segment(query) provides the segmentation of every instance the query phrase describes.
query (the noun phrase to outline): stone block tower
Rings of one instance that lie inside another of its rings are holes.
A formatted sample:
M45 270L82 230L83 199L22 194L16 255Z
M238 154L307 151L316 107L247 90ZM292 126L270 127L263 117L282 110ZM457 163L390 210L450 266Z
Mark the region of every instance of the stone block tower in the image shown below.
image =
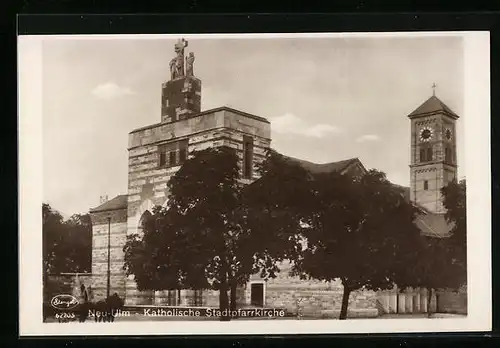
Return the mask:
M221 107L201 112L201 81L195 77L193 68L194 56L192 52L184 58L184 51L188 44L186 40L179 40L175 45L175 56L170 63L170 79L162 84L161 122L156 124L136 129L129 133L128 150L129 154L126 235L141 233L143 223L151 213L154 206L166 206L169 194L167 184L171 177L179 170L191 151L200 150L211 147L226 146L236 149L240 160L241 178L242 182L250 182L258 177L254 167L265 158L265 151L270 145L270 123L264 118L226 107ZM138 291L135 281L131 276L126 282L125 300L127 304L162 305L209 305L212 297L216 302L217 298L207 293L201 295L193 290L172 290L155 293Z
M411 122L411 162L410 166L411 182L410 197L412 201L425 208L431 213L444 214L443 198L440 190L457 176L456 120L460 117L434 95L433 95L408 116Z

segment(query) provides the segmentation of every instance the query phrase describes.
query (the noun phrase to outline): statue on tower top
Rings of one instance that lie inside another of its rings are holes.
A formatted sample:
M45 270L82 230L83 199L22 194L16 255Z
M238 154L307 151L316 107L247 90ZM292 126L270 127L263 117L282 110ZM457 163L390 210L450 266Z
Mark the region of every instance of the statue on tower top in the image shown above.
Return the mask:
M171 79L173 80L180 77L184 76L184 50L188 45L188 41L184 39L179 39L175 45L174 48L176 55L170 62Z
M195 57L193 52L190 52L188 56L186 56L186 76L194 76L194 72L193 68Z

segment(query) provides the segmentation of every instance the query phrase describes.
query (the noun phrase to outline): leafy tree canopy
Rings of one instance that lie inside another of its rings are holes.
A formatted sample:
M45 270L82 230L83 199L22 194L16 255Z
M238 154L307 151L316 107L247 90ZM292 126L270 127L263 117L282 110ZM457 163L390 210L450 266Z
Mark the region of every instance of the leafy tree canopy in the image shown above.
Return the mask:
M312 195L308 203L310 213L306 224L310 227L305 234L308 245L297 262L294 270L296 274L321 280L330 281L340 278L345 289L340 319L346 318L349 292L362 288L370 290L388 289L393 287L397 272L403 267L404 257L412 247L420 232L413 222L417 211L412 204L406 201L402 191L387 180L385 174L375 170L371 170L359 179L337 173L329 173L317 175L312 183Z
M60 213L52 208L49 204L44 203L42 206L42 216L43 254L44 272L49 273L74 272L90 272L91 264L92 232L92 226L89 214L75 214L65 221Z

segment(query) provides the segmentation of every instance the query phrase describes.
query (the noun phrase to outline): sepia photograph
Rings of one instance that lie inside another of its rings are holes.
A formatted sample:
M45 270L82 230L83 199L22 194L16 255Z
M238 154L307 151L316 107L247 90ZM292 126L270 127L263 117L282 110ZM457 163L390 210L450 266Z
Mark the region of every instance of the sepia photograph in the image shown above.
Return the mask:
M491 329L489 97L489 33L444 32L434 33L183 35L113 35L19 36L20 266L20 330L29 335L344 333L485 331Z

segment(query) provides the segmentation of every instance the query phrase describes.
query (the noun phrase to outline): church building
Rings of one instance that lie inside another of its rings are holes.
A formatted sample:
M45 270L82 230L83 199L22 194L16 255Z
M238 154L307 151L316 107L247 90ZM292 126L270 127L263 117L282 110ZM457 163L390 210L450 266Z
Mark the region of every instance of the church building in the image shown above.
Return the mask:
M133 130L128 135L128 189L126 194L117 196L90 210L93 227L91 284L96 300L114 293L125 299L125 305L153 305L218 307L218 293L210 290L180 290L149 292L138 291L134 279L125 275L123 249L127 235L141 232L144 219L150 215L154 206L165 206L168 198L167 182L176 173L191 151L220 146L236 148L240 161L241 181L247 184L257 179L256 165L262 161L271 143L271 124L265 118L224 106L209 110L201 110L202 83L194 73L194 53L184 54L189 43L183 39L175 44L175 56L170 63L170 79L162 84L161 111L158 123ZM421 208L421 214L416 221L423 233L440 237L448 235L449 229L445 219L440 189L456 176L457 170L456 122L459 117L434 95L408 115L411 125L411 185L406 189L407 197ZM241 307L285 308L290 312L299 312L332 316L340 310L342 291L341 284L301 280L289 275L289 264L284 262L276 279L265 281L256 276L252 277L247 285L240 288L237 299ZM426 301L420 292L399 297L390 292L378 293L360 292L353 294L349 315L370 316L404 310L412 312L426 311ZM320 164L294 159L310 172L337 172L350 175L364 174L366 170L358 158L332 163Z

